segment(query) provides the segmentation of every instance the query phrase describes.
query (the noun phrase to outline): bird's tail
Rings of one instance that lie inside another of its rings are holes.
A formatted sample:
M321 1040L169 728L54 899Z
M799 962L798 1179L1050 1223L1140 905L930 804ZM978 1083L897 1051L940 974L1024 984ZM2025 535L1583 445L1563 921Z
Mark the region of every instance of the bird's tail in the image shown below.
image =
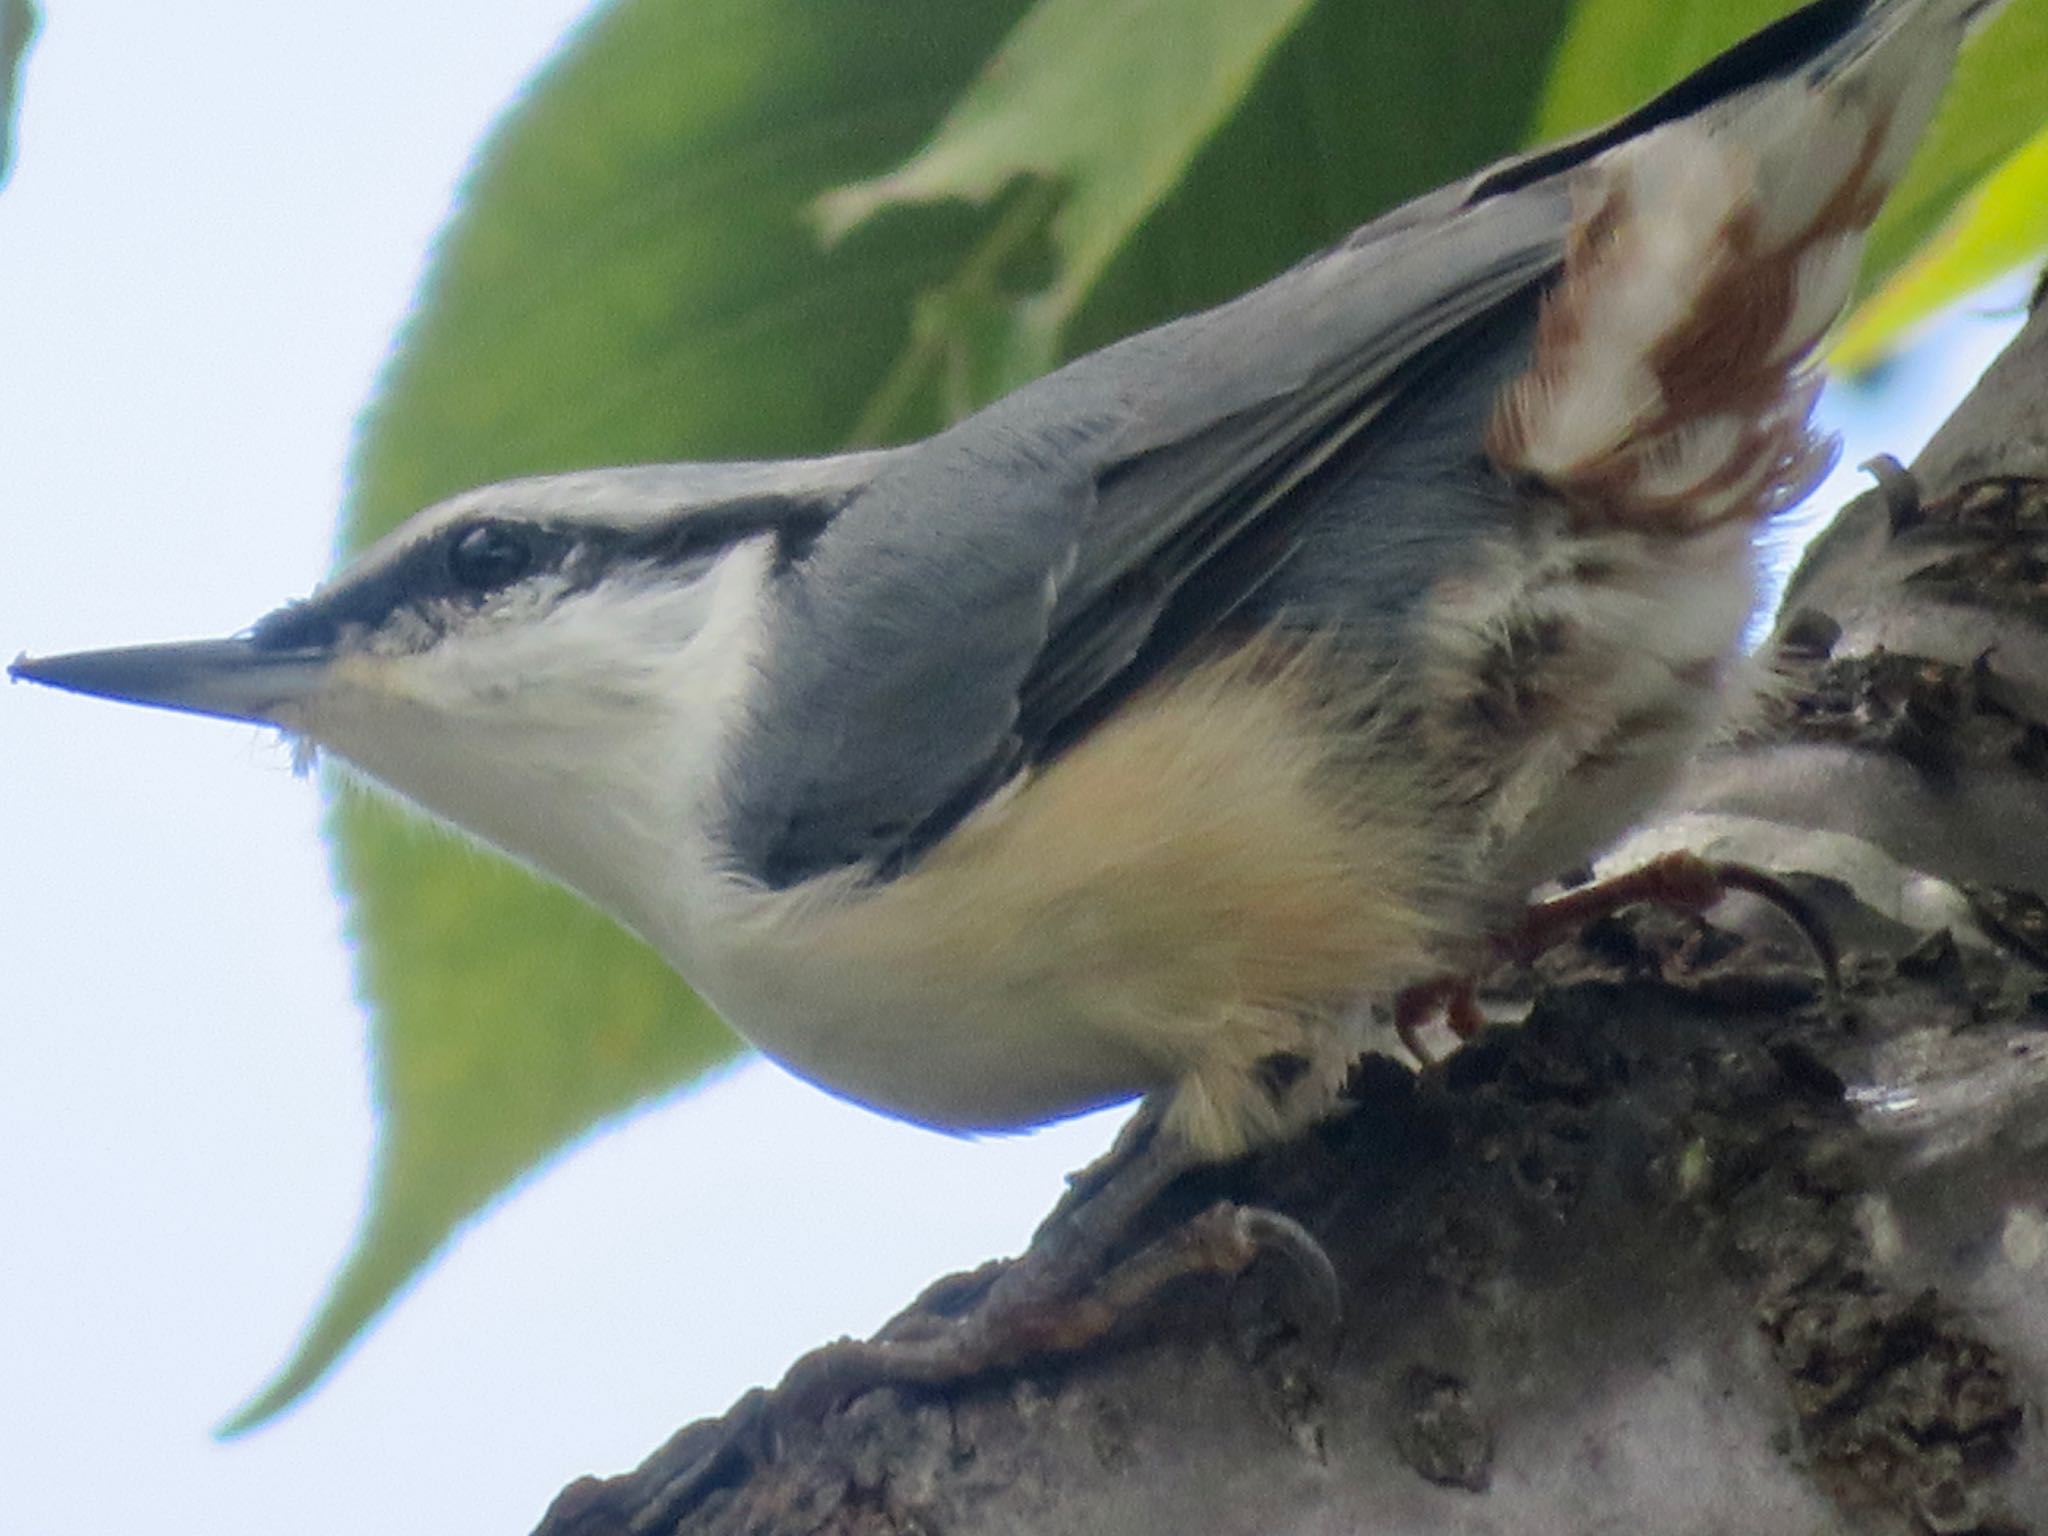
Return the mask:
M1866 233L1930 122L1964 35L2004 0L1818 0L1776 29L1805 46L1785 67L1605 148L1572 170L1578 207L1561 274L1544 303L1531 365L1503 394L1487 435L1488 451L1505 473L1556 496L1582 531L1614 526L1681 534L1732 522L1753 523L1801 499L1829 466L1832 450L1808 426L1816 385L1808 364L1852 292ZM1736 64L1754 74L1762 33L1659 99L1668 102Z

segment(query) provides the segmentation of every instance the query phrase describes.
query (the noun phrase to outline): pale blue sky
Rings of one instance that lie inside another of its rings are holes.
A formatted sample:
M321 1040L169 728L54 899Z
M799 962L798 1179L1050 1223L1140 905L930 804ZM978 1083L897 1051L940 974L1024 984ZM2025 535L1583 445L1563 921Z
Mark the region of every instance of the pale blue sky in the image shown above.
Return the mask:
M870 1329L936 1273L1016 1248L1071 1168L1106 1141L1110 1118L976 1146L851 1110L758 1064L581 1150L478 1225L311 1401L272 1427L225 1446L209 1430L281 1360L343 1252L362 1200L371 1139L358 1017L317 829L318 797L271 739L244 729L13 688L0 694L0 1225L0 1532L525 1531L569 1478L631 1465L688 1417L715 1411L818 1339ZM312 584L324 570L349 434L473 142L576 14L578 0L362 0L342 6L53 0L29 68L16 178L0 194L0 652L225 633ZM1851 452L1908 451L1939 413L1930 395L1920 417ZM1941 353L1941 372L1967 379L1988 341L1983 325Z

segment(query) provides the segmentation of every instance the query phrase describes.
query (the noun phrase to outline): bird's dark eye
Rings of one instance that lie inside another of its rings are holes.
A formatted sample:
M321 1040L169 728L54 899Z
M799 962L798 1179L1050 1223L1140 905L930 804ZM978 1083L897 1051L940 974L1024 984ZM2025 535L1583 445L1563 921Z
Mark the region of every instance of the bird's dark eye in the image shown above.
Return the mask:
M448 565L451 576L461 587L479 593L490 592L514 582L527 573L533 564L532 545L523 530L503 522L483 522L463 530L449 547Z

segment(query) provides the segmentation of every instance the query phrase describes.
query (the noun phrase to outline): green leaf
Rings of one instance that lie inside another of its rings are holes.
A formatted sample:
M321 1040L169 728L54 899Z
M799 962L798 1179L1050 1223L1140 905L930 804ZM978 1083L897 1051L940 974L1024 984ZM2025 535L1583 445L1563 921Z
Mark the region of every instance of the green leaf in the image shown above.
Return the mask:
M1568 0L1384 0L1366 6L1327 0L1306 9L1272 3L1174 5L1172 26L1145 0L1095 7L1045 0L1012 35L924 152L892 172L837 189L816 210L828 235L886 225L938 197L976 202L1007 188L1009 221L941 286L923 296L918 333L859 426L858 441L889 440L921 430L893 404L941 397L953 416L1057 362L1151 323L1231 297L1388 207L1517 147L1533 109ZM1030 283L1010 264L1007 281L990 281L991 259L1043 227L1054 269Z
M2048 249L2048 150L2043 140L2048 124L2048 0L2014 0L1965 51L1940 116L1874 231L1860 285L1866 297L1849 318L1830 357L1835 366L1851 370L1876 363L1916 322Z
M1196 138L1168 122L1181 164L1083 284L1048 237L1048 216L1070 188L1027 176L983 207L958 202L884 210L826 247L810 213L828 189L874 178L925 143L1023 13L1020 0L931 0L880 7L854 0L627 0L599 13L492 136L364 427L345 542L358 547L419 507L464 486L511 475L636 460L816 453L863 435L920 435L996 393L1016 372L1014 308L1049 290L1066 292L1072 316L1043 346L1045 363L1244 289L1390 204L1514 147L1533 108L1564 0L1325 0L1298 22L1233 106ZM227 1427L246 1430L311 1386L461 1223L499 1193L589 1129L697 1078L736 1049L731 1037L652 955L575 901L361 797L337 802L332 825L373 1033L380 1139L372 1202L356 1250L290 1363ZM1104 122L1119 151L1155 160L1122 123Z
M1565 29L1534 124L1532 140L1538 142L1577 133L1631 110L1716 54L1796 7L1782 0L1579 0Z
M15 152L15 125L18 113L22 75L28 51L39 27L39 17L32 0L0 0L0 185L4 185L12 169Z
M1831 349L1830 362L1850 373L1879 363L1914 327L1934 314L2048 251L2048 131L2042 132L1984 181L1931 240L1858 308Z
M1973 39L1959 61L1951 86L1930 132L1871 233L1859 286L1866 295L1896 271L1985 177L2048 124L2048 0L2014 0Z
M700 1077L735 1052L734 1038L650 953L591 908L429 828L405 824L363 802L342 800L334 816L346 879L358 894L352 923L374 1019L373 1068L381 1131L369 1212L353 1251L288 1365L222 1428L233 1435L268 1419L312 1386L394 1294L423 1267L461 1222L570 1140L656 1091Z
M1184 175L1194 154L1238 105L1271 52L1309 10L1311 0L1039 0L918 156L884 176L838 189L819 201L820 223L831 240L887 207L952 198L987 203L1019 177L1035 175L1065 190L1050 226L1060 266L1051 287L1034 299L1012 344L1025 359L1011 374L1027 376L1050 363L1059 330L1134 229Z

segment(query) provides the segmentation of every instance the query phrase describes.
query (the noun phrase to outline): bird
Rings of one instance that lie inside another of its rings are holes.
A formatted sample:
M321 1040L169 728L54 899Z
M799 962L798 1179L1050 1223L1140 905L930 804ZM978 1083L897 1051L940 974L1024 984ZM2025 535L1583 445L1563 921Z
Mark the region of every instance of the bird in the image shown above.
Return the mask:
M802 1077L885 1114L958 1133L1018 1129L1146 1095L1155 1138L1200 1161L1277 1143L1324 1116L1402 993L1471 970L1541 882L1584 863L1640 817L1746 690L1742 637L1758 600L1758 532L1811 491L1832 457L1811 423L1818 347L1851 296L1865 235L1929 121L1980 0L1813 0L1608 127L1507 159L1383 215L1240 297L1088 353L919 442L789 461L590 467L474 488L420 512L316 589L229 638L17 659L14 679L270 727L587 898L650 943L746 1040Z

